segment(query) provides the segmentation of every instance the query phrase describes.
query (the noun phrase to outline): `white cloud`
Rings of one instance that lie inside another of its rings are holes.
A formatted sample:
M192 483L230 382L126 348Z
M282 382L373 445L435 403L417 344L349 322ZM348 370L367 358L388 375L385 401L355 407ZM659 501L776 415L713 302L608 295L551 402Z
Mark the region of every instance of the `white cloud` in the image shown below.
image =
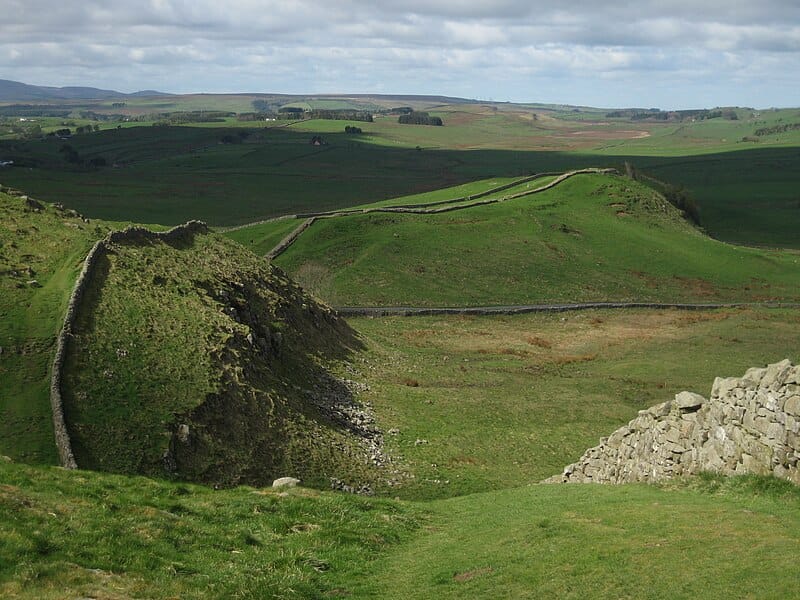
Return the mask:
M459 94L520 100L615 104L628 93L628 104L669 106L671 102L695 104L716 93L714 104L746 103L753 104L800 104L800 84L797 80L800 51L800 2L773 0L752 3L711 0L651 0L604 2L574 0L567 5L539 0L405 0L295 0L289 1L229 0L152 0L142 3L118 0L84 0L79 3L48 0L0 0L3 34L0 40L0 77L47 85L93 85L126 89L160 87L172 91L249 91L324 92L331 91ZM759 77L758 91L740 85L746 77ZM675 99L674 86L686 88L685 97Z

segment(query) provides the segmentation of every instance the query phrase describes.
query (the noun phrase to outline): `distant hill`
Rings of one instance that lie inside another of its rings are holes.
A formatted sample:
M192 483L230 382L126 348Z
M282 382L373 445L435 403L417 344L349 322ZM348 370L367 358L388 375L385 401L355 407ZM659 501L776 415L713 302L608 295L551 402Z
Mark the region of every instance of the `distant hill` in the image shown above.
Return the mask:
M0 79L0 101L5 102L90 99L106 99L132 97L155 96L169 95L164 93L152 90L146 90L127 94L112 90L107 90L89 87L78 87L74 86L64 87L37 86L15 81Z

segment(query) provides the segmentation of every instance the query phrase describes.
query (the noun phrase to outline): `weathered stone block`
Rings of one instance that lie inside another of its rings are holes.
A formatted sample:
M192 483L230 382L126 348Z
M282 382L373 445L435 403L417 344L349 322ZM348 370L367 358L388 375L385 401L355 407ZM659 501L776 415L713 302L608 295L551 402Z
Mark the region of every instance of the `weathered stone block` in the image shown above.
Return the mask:
M683 412L693 409L697 409L705 403L706 399L700 395L686 390L675 395L674 404L676 406Z
M783 411L789 415L792 415L793 417L800 418L800 395L794 395L785 400Z
M713 384L711 394L712 398L717 398L727 396L730 392L738 387L740 380L736 378L725 378L717 377Z
M761 388L770 388L775 384L781 385L781 384L785 383L790 374L793 374L791 362L786 358L782 361L768 366L760 384Z
M766 372L767 368L749 368L741 379L742 387L749 388L757 387L760 383Z

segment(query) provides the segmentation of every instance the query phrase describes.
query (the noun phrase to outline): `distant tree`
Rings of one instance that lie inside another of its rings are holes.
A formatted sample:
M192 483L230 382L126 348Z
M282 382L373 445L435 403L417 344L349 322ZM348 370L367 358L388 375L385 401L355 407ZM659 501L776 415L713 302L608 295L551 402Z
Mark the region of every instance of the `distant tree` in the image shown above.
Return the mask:
M59 151L64 156L64 160L72 164L81 164L82 161L78 153L72 146L68 144L64 144Z

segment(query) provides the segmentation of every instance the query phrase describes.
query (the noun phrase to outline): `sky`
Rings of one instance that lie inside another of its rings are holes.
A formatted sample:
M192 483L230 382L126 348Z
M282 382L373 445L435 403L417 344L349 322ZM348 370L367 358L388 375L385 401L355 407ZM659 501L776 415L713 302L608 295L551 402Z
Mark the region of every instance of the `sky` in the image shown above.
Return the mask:
M229 0L0 0L0 78L51 86L82 85L130 92L148 88L177 93L205 92L434 94L497 101L558 103L604 107L655 107L670 109L739 105L758 108L800 106L800 0L640 0L636 1L554 0Z

